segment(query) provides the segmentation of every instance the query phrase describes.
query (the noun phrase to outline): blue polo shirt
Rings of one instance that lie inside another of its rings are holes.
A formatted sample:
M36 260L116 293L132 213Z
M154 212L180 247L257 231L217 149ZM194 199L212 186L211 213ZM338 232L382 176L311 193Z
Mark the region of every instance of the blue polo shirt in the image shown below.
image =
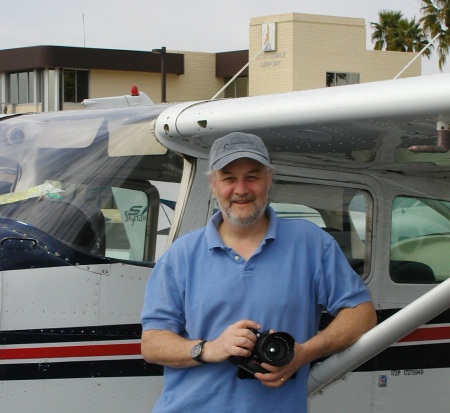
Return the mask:
M269 225L264 238L255 253L246 261L231 248L225 246L217 230L222 218L221 212L216 213L205 227L180 236L158 261L147 283L142 314L143 330L153 329L170 330L188 339L214 340L230 325L242 319L249 319L261 324L262 331L271 329L288 332L301 344L317 333L321 314L324 309L334 316L344 307L353 307L371 299L360 278L351 268L334 239L309 221L294 219L279 219L270 207L266 211L269 218ZM153 412L307 412L307 378L309 366L302 367L296 377L277 389L267 388L255 379L240 380L237 376L237 367L228 361L221 363L208 363L195 367L182 369L164 368L164 388Z

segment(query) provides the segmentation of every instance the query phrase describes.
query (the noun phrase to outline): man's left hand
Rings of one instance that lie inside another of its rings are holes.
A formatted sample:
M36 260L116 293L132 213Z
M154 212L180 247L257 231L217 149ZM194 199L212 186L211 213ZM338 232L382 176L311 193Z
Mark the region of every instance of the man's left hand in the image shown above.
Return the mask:
M262 363L261 366L269 372L267 373L255 373L255 378L259 379L264 386L271 388L275 388L280 387L285 384L287 380L299 370L302 366L308 362L308 360L303 360L302 353L302 345L296 342L294 349L295 354L293 360L285 366L279 367L273 366L266 363Z

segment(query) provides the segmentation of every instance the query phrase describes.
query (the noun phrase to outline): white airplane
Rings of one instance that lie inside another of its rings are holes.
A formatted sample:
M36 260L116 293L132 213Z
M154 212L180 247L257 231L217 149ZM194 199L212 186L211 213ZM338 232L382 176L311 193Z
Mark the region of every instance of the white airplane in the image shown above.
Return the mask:
M150 412L162 389L162 367L145 363L140 353L140 318L144 289L154 263L174 239L185 232L204 226L216 208L206 175L208 151L215 139L235 130L259 135L268 147L275 169L275 183L269 200L280 217L309 219L334 236L353 268L366 283L378 314L380 324L347 350L312 366L308 383L310 412L444 412L450 403L449 379L450 321L450 134L450 75L439 75L265 96L155 106L143 95L85 101L86 110L4 117L0 121L0 412ZM322 328L330 318L323 314Z

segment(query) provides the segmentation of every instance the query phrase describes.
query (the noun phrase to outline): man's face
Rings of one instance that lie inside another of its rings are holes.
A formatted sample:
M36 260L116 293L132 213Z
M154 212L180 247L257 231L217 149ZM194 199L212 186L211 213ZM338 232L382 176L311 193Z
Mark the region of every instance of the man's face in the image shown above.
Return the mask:
M219 171L215 171L215 181L211 178L211 185L213 192L217 199L225 220L229 221L233 225L241 227L246 227L251 225L255 222L264 214L268 201L268 194L271 186L272 178L271 174L267 175L265 166L254 160L247 158L242 158L232 162Z

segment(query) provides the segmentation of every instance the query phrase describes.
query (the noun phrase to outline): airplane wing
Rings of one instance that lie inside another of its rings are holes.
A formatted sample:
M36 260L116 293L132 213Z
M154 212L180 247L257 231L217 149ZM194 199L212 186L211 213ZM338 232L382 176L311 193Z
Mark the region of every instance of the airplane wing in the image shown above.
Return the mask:
M243 98L193 102L175 105L167 109L158 117L155 127L156 138L168 148L193 156L207 158L211 146L215 139L233 131L253 133L261 137L270 151L273 160L295 158L307 163L333 163L350 167L364 163L366 168L378 170L397 170L415 172L419 163L419 170L427 170L434 165L450 165L450 156L442 153L415 153L408 149L412 146L435 146L437 140L436 129L447 129L450 118L450 74L437 75L385 81L338 87Z

